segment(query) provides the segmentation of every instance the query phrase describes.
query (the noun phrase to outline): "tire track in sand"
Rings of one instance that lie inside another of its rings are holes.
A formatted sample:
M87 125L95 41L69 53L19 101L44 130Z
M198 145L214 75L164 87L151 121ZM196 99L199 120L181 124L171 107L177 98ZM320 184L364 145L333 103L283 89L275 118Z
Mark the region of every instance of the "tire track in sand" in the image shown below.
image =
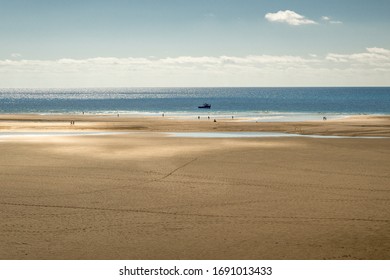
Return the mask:
M377 219L355 218L333 217L320 217L298 216L277 216L257 215L253 216L231 215L204 214L194 213L186 213L163 211L156 211L145 209L132 209L126 208L122 209L118 208L110 208L92 207L76 206L58 205L36 204L16 203L0 202L0 205L17 206L27 207L50 208L70 209L77 210L105 211L116 212L130 212L134 213L155 214L161 215L184 216L204 217L209 218L237 218L246 219L250 218L255 219L273 219L314 220L323 220L346 221L373 222L390 223L390 219Z

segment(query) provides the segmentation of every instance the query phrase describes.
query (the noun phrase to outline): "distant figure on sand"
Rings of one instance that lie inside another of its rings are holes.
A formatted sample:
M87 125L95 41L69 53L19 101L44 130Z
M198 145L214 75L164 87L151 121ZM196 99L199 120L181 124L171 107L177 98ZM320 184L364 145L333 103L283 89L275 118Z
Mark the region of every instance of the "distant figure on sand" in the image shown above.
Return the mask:
M198 116L198 119L200 119L200 116Z
M215 122L217 122L215 118L214 121Z
M210 119L209 115L208 118L209 119Z
M162 113L162 117L164 117L164 113Z
M325 122L327 119L327 117L324 116L323 119Z
M119 114L117 114L117 117L119 117Z

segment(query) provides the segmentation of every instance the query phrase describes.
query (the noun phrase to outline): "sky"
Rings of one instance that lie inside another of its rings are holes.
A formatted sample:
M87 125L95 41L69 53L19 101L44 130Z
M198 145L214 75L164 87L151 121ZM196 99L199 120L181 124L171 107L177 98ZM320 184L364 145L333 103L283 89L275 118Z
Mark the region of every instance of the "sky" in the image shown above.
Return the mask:
M251 86L390 86L390 0L196 0L110 0L0 0L0 87L156 87Z

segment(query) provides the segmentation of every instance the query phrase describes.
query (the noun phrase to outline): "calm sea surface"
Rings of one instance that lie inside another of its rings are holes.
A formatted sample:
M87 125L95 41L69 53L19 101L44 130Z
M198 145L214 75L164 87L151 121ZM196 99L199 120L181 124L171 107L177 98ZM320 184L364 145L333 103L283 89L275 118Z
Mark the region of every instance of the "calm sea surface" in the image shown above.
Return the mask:
M390 87L350 87L348 88L100 88L78 89L0 89L0 113L27 113L50 114L79 114L83 112L90 114L130 114L153 115L165 113L166 116L185 116L189 117L194 115L233 116L256 118L260 120L279 120L303 118L307 119L327 115L332 117L359 114L390 114ZM211 103L211 109L198 109L198 104Z

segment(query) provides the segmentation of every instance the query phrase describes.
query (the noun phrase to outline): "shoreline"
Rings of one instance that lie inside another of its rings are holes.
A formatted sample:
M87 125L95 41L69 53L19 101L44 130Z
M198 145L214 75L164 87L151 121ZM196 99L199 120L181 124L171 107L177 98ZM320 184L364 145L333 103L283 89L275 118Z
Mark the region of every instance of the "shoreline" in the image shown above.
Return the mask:
M143 116L144 117L101 115L48 115L26 114L4 114L0 116L0 131L8 132L15 131L25 132L54 131L118 131L129 132L133 131L148 132L258 132L275 132L305 135L340 136L363 136L390 137L390 116L368 115L357 115L335 120L317 121L283 122L248 122L238 118L232 119L216 119L214 123L214 118L186 119L165 117ZM70 124L71 121L75 121L75 125Z
M284 118L288 121L321 121L323 116L325 116L330 120L334 120L357 116L390 116L390 113L369 113L335 112L296 112L274 111L222 111L204 110L202 109L198 111L119 111L113 111L91 112L87 111L83 112L79 111L73 112L8 112L1 112L0 116L14 115L31 116L77 116L116 117L118 114L122 117L131 118L154 117L158 118L164 114L167 118L188 120L197 119L198 116L203 117L212 116L216 118L229 120L232 116L236 119L251 121L268 122L268 120L275 122L281 122Z

